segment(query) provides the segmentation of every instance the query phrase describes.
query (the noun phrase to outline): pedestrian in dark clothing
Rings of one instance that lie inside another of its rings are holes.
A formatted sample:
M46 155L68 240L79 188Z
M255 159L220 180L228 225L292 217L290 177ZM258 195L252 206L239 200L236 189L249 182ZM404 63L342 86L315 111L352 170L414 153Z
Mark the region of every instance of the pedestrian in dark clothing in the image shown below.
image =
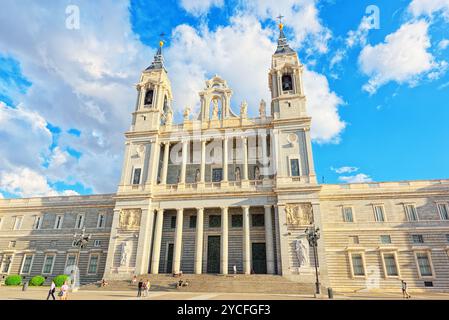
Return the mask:
M142 279L140 279L138 285L138 290L137 297L141 297L142 293L143 283Z
M56 286L54 282L52 281L48 294L47 299L48 301L51 295L54 301L55 300L56 300L54 295L56 288Z

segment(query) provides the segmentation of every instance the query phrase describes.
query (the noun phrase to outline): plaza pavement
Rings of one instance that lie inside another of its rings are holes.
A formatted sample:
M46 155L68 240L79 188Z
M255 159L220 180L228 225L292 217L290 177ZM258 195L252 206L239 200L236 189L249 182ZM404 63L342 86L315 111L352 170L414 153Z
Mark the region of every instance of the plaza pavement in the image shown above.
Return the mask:
M303 300L318 299L311 295L279 294L236 293L219 293L197 292L179 292L157 291L150 291L149 297L136 298L136 291L79 290L78 291L69 293L69 300L168 300ZM41 288L30 287L24 292L21 287L6 287L2 286L0 289L0 300L45 300L48 291L48 287L39 287ZM361 300L371 299L380 300L391 300L402 299L402 295L394 293L353 293L349 294L335 294L334 300L346 300L350 299ZM449 293L414 293L411 300L449 300ZM327 300L327 296L322 295L319 299Z

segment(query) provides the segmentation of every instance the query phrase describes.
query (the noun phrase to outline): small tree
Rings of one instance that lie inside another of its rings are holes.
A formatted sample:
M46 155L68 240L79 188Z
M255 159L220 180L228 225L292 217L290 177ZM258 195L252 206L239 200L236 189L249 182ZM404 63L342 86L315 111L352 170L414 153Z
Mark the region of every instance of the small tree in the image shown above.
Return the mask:
M31 285L29 286L42 286L45 281L45 278L43 276L37 275L32 278L31 279L29 284Z
M20 275L9 275L5 280L5 285L10 286L17 286L21 285L22 281L22 279Z
M59 275L54 278L53 277L53 281L58 288L62 286L69 277L68 275L62 274L63 275Z

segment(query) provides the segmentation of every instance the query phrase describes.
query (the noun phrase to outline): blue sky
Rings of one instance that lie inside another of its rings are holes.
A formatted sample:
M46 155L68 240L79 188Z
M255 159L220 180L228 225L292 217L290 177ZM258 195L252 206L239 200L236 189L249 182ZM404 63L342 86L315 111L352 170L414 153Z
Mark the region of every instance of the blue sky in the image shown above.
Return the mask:
M267 73L277 37L276 16L283 13L287 37L305 66L304 79L309 112L313 118L314 155L319 182L331 183L449 178L449 104L449 0L352 1L346 0L289 0L277 1L171 0L162 2L153 0L109 1L20 1L6 0L0 16L0 197L21 197L116 192L123 156L123 133L129 128L136 93L133 87L143 69L151 63L161 32L166 33L164 55L174 91L175 119L179 119L184 106L198 107L197 92L202 89L205 79L217 73L226 79L234 91L232 106L236 112L241 101L248 100L250 114L256 115L260 99L269 100ZM80 14L80 28L67 28L67 5L76 5ZM378 8L379 27L369 24L374 15L365 11L371 4Z

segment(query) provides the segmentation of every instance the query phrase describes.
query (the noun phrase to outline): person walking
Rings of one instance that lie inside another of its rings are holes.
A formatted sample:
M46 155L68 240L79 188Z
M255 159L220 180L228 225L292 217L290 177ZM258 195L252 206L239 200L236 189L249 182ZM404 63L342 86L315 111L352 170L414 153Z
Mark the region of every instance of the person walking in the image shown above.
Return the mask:
M56 299L54 294L56 290L56 286L54 282L55 281L52 281L50 287L47 297L46 301L47 300L49 300L50 296L51 296L53 300L57 300Z
M151 287L150 282L148 278L145 283L145 296L148 297L149 295L150 287L150 285Z
M401 284L403 297L404 298L408 299L412 297L411 296L408 292L407 289L407 283L403 280L401 280Z
M68 298L68 292L69 288L68 283L66 280L63 285L61 287L60 294L59 292L60 298L60 300L67 300Z
M142 296L143 282L141 278L138 283L138 288L137 297L141 297Z

